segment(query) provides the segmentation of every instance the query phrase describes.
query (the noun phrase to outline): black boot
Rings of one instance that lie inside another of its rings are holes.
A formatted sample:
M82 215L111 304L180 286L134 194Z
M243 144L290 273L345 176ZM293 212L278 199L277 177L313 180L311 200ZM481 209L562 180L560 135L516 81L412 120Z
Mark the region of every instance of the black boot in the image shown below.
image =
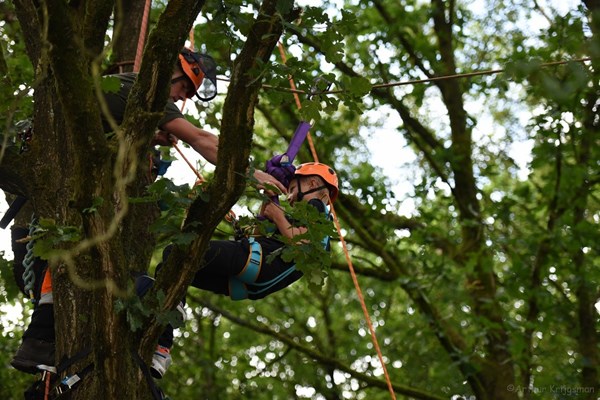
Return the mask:
M41 372L37 365L50 366L54 366L55 362L55 340L54 327L53 304L45 304L37 307L34 311L31 322L23 336L22 342L11 362L11 365L22 372L34 374Z

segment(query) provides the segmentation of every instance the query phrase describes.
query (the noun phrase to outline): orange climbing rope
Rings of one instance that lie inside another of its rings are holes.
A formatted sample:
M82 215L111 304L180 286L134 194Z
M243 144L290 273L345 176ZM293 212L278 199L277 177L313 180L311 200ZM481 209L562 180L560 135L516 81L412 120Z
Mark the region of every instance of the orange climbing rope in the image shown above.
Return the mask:
M141 23L140 32L139 34L135 60L133 69L135 72L139 71L140 66L142 57L145 39L147 30L149 15L151 4L151 0L146 0L145 6Z
M184 154L180 148L175 143L172 145L186 163L195 174L197 178L197 183L201 183L205 182L205 180L201 174L199 172L188 159Z
M351 276L369 329L372 341L375 348L382 367L389 391L392 399L396 399L395 393L387 369L376 335L358 280L353 265L345 240L342 234L340 223L332 203L330 202L331 211L334 219L334 223L336 227L348 265ZM310 133L308 133L307 137L313 157L315 162L318 162L318 158ZM286 63L285 51L281 42L278 42L278 46L281 57L284 64ZM298 110L302 108L297 92L293 92ZM289 80L292 90L296 90L296 86L292 76L290 76Z
M48 371L45 371L45 385L44 396L44 400L48 400L49 398L50 391L51 375Z

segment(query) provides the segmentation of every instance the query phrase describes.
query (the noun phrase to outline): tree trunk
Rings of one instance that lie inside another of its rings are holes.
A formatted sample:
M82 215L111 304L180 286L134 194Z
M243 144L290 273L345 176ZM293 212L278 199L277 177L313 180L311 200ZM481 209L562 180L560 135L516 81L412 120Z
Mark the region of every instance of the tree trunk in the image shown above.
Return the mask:
M138 81L132 91L131 100L120 131L110 143L102 132L99 109L94 95L91 63L100 50L96 44L103 41L109 16L106 12L108 1L66 4L58 0L40 4L19 0L17 7L32 61L40 67L35 94L35 136L29 152L21 156L11 155L4 159L0 168L4 190L14 189L28 197L35 213L54 229L53 249L46 253L52 273L55 304L55 327L57 339L57 360L82 355L81 360L67 368L67 374L74 374L91 365L92 369L69 395L70 399L147 399L151 392L135 360L139 355L148 362L162 328L153 316L142 328L132 332L124 313L117 313L116 304L135 296L127 290L131 272L147 270L154 242L148 228L153 220L155 205L128 205L128 198L142 196L147 185L146 154L156 123L165 104L172 71L178 51L205 1L183 0L169 2L148 42ZM198 215L191 213L189 225L198 217L205 224L196 232L201 235L187 261L188 271L181 279L166 279L179 276L177 271L158 279L157 286L169 294L164 309L172 309L183 295L214 228L241 193L246 183L243 177L252 141L253 114L261 81L257 77L257 60L267 61L282 30L281 17L277 15L276 1L265 1L246 47L238 59L236 73L231 85L236 102L226 101L225 110L231 118L223 127L216 176L220 184L214 186L212 199ZM65 227L72 227L83 240L74 244L59 235ZM49 48L39 46L44 43L43 30L37 21L47 21ZM13 177L8 174L17 162L28 166ZM131 42L117 46L122 57L132 49ZM98 199L103 199L100 206L91 209ZM156 306L149 293L147 304ZM244 141L238 141L240 132L244 132ZM134 36L130 31L125 38Z

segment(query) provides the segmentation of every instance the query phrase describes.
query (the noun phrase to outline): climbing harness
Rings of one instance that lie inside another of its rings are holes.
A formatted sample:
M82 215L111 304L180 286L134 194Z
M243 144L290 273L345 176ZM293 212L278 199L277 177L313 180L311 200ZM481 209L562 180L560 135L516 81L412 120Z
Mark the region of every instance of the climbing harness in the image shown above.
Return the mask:
M236 277L231 277L229 281L230 297L234 300L240 300L248 298L248 290L246 284L253 284L259 276L262 264L262 246L252 237L248 238L249 246L249 254L245 265L241 272Z
M79 386L80 382L95 368L94 363L89 363L79 371L70 375L66 375L60 380L60 376L71 366L87 357L91 354L91 349L87 349L77 353L72 357L66 358L55 367L49 366L38 366L41 373L40 379L33 383L24 393L25 400L58 400ZM148 367L135 350L131 350L132 357L141 370L147 383L154 400L168 400L163 391L157 386L152 377Z
M291 265L288 269L271 280L263 282L256 282L261 270L263 257L262 245L256 241L254 237L248 237L249 247L249 254L245 266L239 274L230 278L229 282L230 298L233 300L240 300L247 299L249 295L258 295L267 291L282 281L295 271L297 270L295 264ZM330 247L330 243L331 237L325 236L320 243L327 252ZM331 215L325 203L324 206L326 219L330 219Z
M250 252L245 266L242 271L238 275L238 277L241 281L250 283L255 282L259 275L262 263L262 248L260 244L253 238L249 238Z
M66 370L70 366L86 358L91 352L90 348L79 352L72 357L63 359L56 367L48 366L38 366L41 373L40 379L32 384L24 393L26 400L52 400L59 399L66 394L75 388L86 375L93 370L94 366L92 362L79 371L71 375L66 375L61 380L60 377Z

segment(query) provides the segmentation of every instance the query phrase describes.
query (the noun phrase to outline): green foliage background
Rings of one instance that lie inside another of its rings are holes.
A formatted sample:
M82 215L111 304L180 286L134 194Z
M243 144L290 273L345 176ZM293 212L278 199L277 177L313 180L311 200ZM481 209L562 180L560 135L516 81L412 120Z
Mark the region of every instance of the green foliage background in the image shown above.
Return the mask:
M284 66L275 54L263 71L270 86L287 89L290 74L301 89L321 91L328 84L344 93L304 97L300 113L286 90L264 89L258 106L254 155L257 166L285 148L300 118L316 121L312 131L321 161L334 166L340 175L343 194L339 204L344 232L392 382L422 391L404 398L446 398L478 395L468 378L495 375L486 369L490 339L500 331L508 337L504 348L511 356L502 367L513 371L515 391L489 392L488 398L596 398L598 391L598 312L593 308L599 299L600 149L597 60L547 67L545 62L598 56L599 48L592 13L583 2L559 13L558 2L534 7L519 1L457 1L449 22L453 46L444 49L444 37L437 34L433 16L442 2L405 1L328 1L305 7L301 22L289 25L283 40L291 56ZM263 300L238 302L190 288L187 325L179 333L173 353L174 364L160 385L175 399L379 399L390 398L340 245L334 244L327 282L315 291L305 279ZM258 2L208 0L194 32L199 47L219 60L222 75L228 76ZM1 26L4 79L0 89L0 104L10 112L0 114L0 126L6 126L31 113L31 103L23 93L33 84L33 69L28 61L16 22L7 20ZM376 83L408 81L505 67L506 72L461 79L455 82L466 113L464 131L458 132L449 110L457 101L444 84L423 83L372 89ZM374 164L368 149L389 120L397 124L393 132L403 139L404 147L390 150L398 162L392 170ZM473 218L466 218L456 189L461 189L455 166L467 157L471 160L478 208ZM14 286L8 261L0 264L0 319L8 315L6 306L27 305ZM172 186L158 190L179 207L158 226L169 242L188 198ZM0 370L0 398L15 398L32 379L7 367ZM8 366L27 319L19 326L4 324L0 342L0 364ZM495 278L491 304L502 317L500 323L480 307L476 293L487 273ZM218 127L223 117L219 100L207 112L201 103L197 123ZM465 248L465 232L475 225L481 230L476 255ZM571 397L548 391L559 386L596 389L594 395L579 393ZM456 332L465 346L453 353L441 344L449 332ZM457 136L466 132L472 137L470 152L458 152ZM255 209L260 199L251 191L239 201ZM305 147L298 157L301 163L312 159ZM452 54L456 70L448 71L448 52ZM164 6L156 1L153 18ZM230 230L225 224L219 234L226 237ZM1 1L0 6L10 13L11 5ZM583 331L584 322L591 323L592 331Z

